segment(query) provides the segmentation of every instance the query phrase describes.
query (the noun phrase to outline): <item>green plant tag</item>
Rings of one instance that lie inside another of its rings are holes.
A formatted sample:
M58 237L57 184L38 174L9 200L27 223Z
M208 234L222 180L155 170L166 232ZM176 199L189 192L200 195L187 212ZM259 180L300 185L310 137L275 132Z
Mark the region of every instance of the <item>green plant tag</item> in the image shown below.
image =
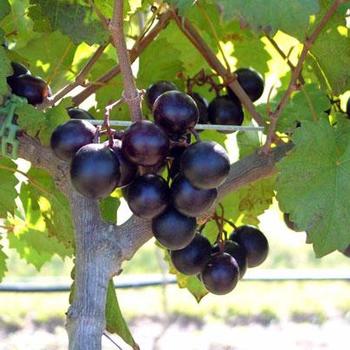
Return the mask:
M0 110L0 155L6 157L13 159L17 159L18 155L19 142L16 138L19 127L15 124L14 120L16 107L21 101L15 99L11 99L5 103L5 104Z

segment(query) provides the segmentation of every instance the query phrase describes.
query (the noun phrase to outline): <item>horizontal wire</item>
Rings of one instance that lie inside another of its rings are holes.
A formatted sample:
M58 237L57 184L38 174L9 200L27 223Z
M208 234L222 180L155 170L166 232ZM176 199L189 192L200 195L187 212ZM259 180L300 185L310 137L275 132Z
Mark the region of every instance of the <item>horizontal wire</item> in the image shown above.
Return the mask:
M196 124L195 129L198 130L207 130L228 131L243 131L247 132L254 131L263 131L264 127L245 126L227 125L202 124ZM111 120L110 123L111 126L126 127L128 127L134 123L130 121L121 121ZM105 121L101 120L92 120L88 120L91 124L96 125L103 125Z

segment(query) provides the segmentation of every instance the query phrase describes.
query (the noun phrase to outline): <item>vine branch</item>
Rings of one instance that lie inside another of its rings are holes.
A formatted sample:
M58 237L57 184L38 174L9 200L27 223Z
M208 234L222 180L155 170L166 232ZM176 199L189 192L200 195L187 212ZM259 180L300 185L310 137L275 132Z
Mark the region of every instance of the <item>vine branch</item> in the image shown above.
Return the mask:
M169 11L160 15L158 21L154 26L148 33L147 35L142 35L141 39L138 39L135 43L133 47L129 52L130 62L133 63L144 51L153 41L158 35L168 24L171 18L171 14ZM74 97L73 96L73 101L74 105L79 105L83 102L90 96L95 93L98 89L102 87L115 77L121 72L120 65L117 65L102 76L95 82L90 83L85 89Z
M329 8L323 17L309 37L305 41L297 64L292 72L291 80L287 89L281 99L274 112L270 116L270 124L265 144L262 149L262 152L267 153L270 149L274 138L278 120L282 112L286 106L292 94L297 88L297 82L303 69L303 65L308 55L309 51L323 29L342 3L345 1L343 0L335 0Z
M225 84L229 86L237 96L256 122L261 126L264 126L265 124L262 118L255 108L254 104L242 88L239 83L237 79L235 74L228 71L222 64L218 59L215 54L204 40L195 27L191 23L188 19L181 17L174 11L173 13L173 17L180 30L181 30L194 46L200 53L207 62L211 68L219 74L223 79Z
M136 86L131 67L131 62L127 48L124 34L123 17L123 0L115 0L114 5L113 16L110 25L109 25L112 37L113 43L117 50L118 59L119 59L120 70L122 74L124 86L124 96L125 100L129 106L131 114L131 120L136 121L142 120L141 101L141 95L137 89Z
M66 86L53 96L49 103L49 106L52 106L56 104L56 103L67 95L77 87L83 85L86 77L103 53L108 44L100 45L93 55L77 75L74 82L71 83Z

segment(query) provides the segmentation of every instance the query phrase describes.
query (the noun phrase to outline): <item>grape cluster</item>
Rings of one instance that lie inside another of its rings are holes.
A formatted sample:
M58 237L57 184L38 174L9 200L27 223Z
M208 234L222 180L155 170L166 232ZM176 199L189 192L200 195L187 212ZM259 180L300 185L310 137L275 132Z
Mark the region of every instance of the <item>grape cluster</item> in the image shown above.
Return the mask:
M252 226L245 225L236 228L230 235L228 240L222 241L218 244L212 246L207 238L197 233L189 245L182 249L170 251L171 260L175 268L180 272L186 275L196 275L203 283L208 291L214 294L221 295L229 293L234 289L238 282L244 275L248 267L252 268L258 266L264 262L268 254L269 247L268 242L264 234L259 230Z
M16 62L10 62L13 70L13 74L7 78L7 82L11 89L14 94L18 96L26 98L29 104L36 105L43 103L45 99L51 95L51 91L49 86L44 80L39 77L33 76L26 66Z
M88 120L94 119L88 112L77 108L67 109L71 119L56 128L51 137L51 148L58 158L70 162L71 182L76 191L89 198L98 199L106 197L120 187L130 209L138 217L151 220L152 229L155 239L168 250L175 266L181 273L198 275L209 291L218 294L225 294L232 290L248 266L257 266L266 258L268 247L266 239L261 232L254 228L245 227L242 234L237 230L228 241L212 248L207 239L198 232L196 219L210 210L216 201L218 193L217 189L227 178L230 168L229 157L222 146L212 141L202 141L194 129L199 120L203 122L210 120L210 107L200 95L195 93L189 94L179 91L172 82L160 81L150 86L146 91L145 100L152 112L155 121L143 120L135 122L123 132L115 132L107 128L107 141L103 142L100 137L105 135Z

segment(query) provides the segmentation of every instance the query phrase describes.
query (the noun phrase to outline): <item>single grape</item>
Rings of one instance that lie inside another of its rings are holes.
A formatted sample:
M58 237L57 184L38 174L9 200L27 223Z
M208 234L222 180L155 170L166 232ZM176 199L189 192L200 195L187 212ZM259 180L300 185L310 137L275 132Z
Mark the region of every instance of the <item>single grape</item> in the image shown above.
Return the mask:
M235 71L239 83L243 89L253 102L257 100L262 96L264 89L264 81L260 74L255 71L251 69L245 68L241 68ZM235 96L231 90L230 94L232 94Z
M186 149L181 158L181 171L190 182L195 186L199 188L206 189L216 188L224 182L228 175L230 168L230 164L228 156L224 148L217 143L210 141L201 141L193 144Z
M169 81L159 81L155 83L151 85L150 85L146 91L145 98L146 103L150 110L152 110L154 102L159 96L165 92L174 90L178 90L177 86L173 83Z
M35 105L43 103L45 99L50 95L50 89L46 82L43 79L29 75L25 74L26 75L22 75L12 78L8 83L11 88L13 93L21 97L25 97L29 104Z
M71 119L80 119L93 120L95 119L89 112L85 110L80 108L71 107L67 109L68 115L69 115Z
M197 233L189 245L182 249L173 251L170 252L171 260L177 270L182 273L186 275L194 275L200 273L203 269L210 258L211 252L211 245L207 238Z
M168 91L158 97L153 106L153 113L156 124L160 126L170 135L183 135L188 132L198 123L199 113L196 103L189 95L178 91Z
M252 226L245 225L239 227L230 235L229 239L236 242L244 248L247 254L247 259L248 267L255 267L263 263L267 257L269 248L268 240L262 232L256 228Z
M178 175L174 180L171 187L171 194L174 206L181 213L185 215L193 217L197 217L206 212L212 207L217 197L217 189L200 189L193 186L189 180L182 175Z
M196 103L199 113L199 118L198 123L203 124L208 124L209 119L208 114L208 101L203 97L199 94L195 92L192 92L190 95Z
M168 207L163 213L156 217L152 221L152 230L155 237L165 248L172 250L177 250L185 248L192 240L194 238L196 227L196 219L184 215L180 213L172 207Z
M230 98L226 95L224 96L219 96L215 98L210 102L208 110L209 117L210 123L214 124L225 125L238 125L238 126L242 125L244 118L244 113L240 102ZM230 133L229 131L224 133Z
M87 121L69 120L69 121L57 127L54 131L51 137L51 147L57 157L63 160L71 160L77 151L82 147L93 142L96 132L96 128L92 124Z
M119 163L112 149L103 144L89 144L79 149L72 161L70 170L71 180L74 187L79 193L87 197L96 199L108 196L116 187L120 180L120 168Z
M156 125L149 121L143 121L136 122L129 127L124 133L122 141L122 151L126 158L135 164L145 166L147 167L162 163L165 159L169 150L169 139L163 130Z
M13 73L12 77L17 77L21 75L30 75L31 73L27 67L20 63L16 62L11 62L12 70L13 68Z
M112 150L113 150L118 160L120 167L120 179L117 185L117 187L121 188L126 186L130 184L135 178L138 174L138 169L136 165L128 160L123 154L121 149L122 145L122 141L114 139L113 142ZM106 145L108 145L108 141L107 140Z
M170 191L167 183L161 176L152 174L148 174L139 176L132 182L128 188L127 200L130 210L136 215L140 217L150 219L162 213L166 208L170 200Z
M221 295L227 294L233 290L237 284L240 276L239 272L239 268L237 263L233 257L227 253L219 253L212 255L206 266L204 268L201 274L201 279L208 291L214 294Z
M245 249L240 245L236 242L230 240L226 240L224 244L224 252L227 253L233 257L236 261L238 265L240 273L240 278L242 278L246 272L248 266L247 265L247 255ZM219 247L220 246L216 245L212 248L212 254L219 253L220 251Z

